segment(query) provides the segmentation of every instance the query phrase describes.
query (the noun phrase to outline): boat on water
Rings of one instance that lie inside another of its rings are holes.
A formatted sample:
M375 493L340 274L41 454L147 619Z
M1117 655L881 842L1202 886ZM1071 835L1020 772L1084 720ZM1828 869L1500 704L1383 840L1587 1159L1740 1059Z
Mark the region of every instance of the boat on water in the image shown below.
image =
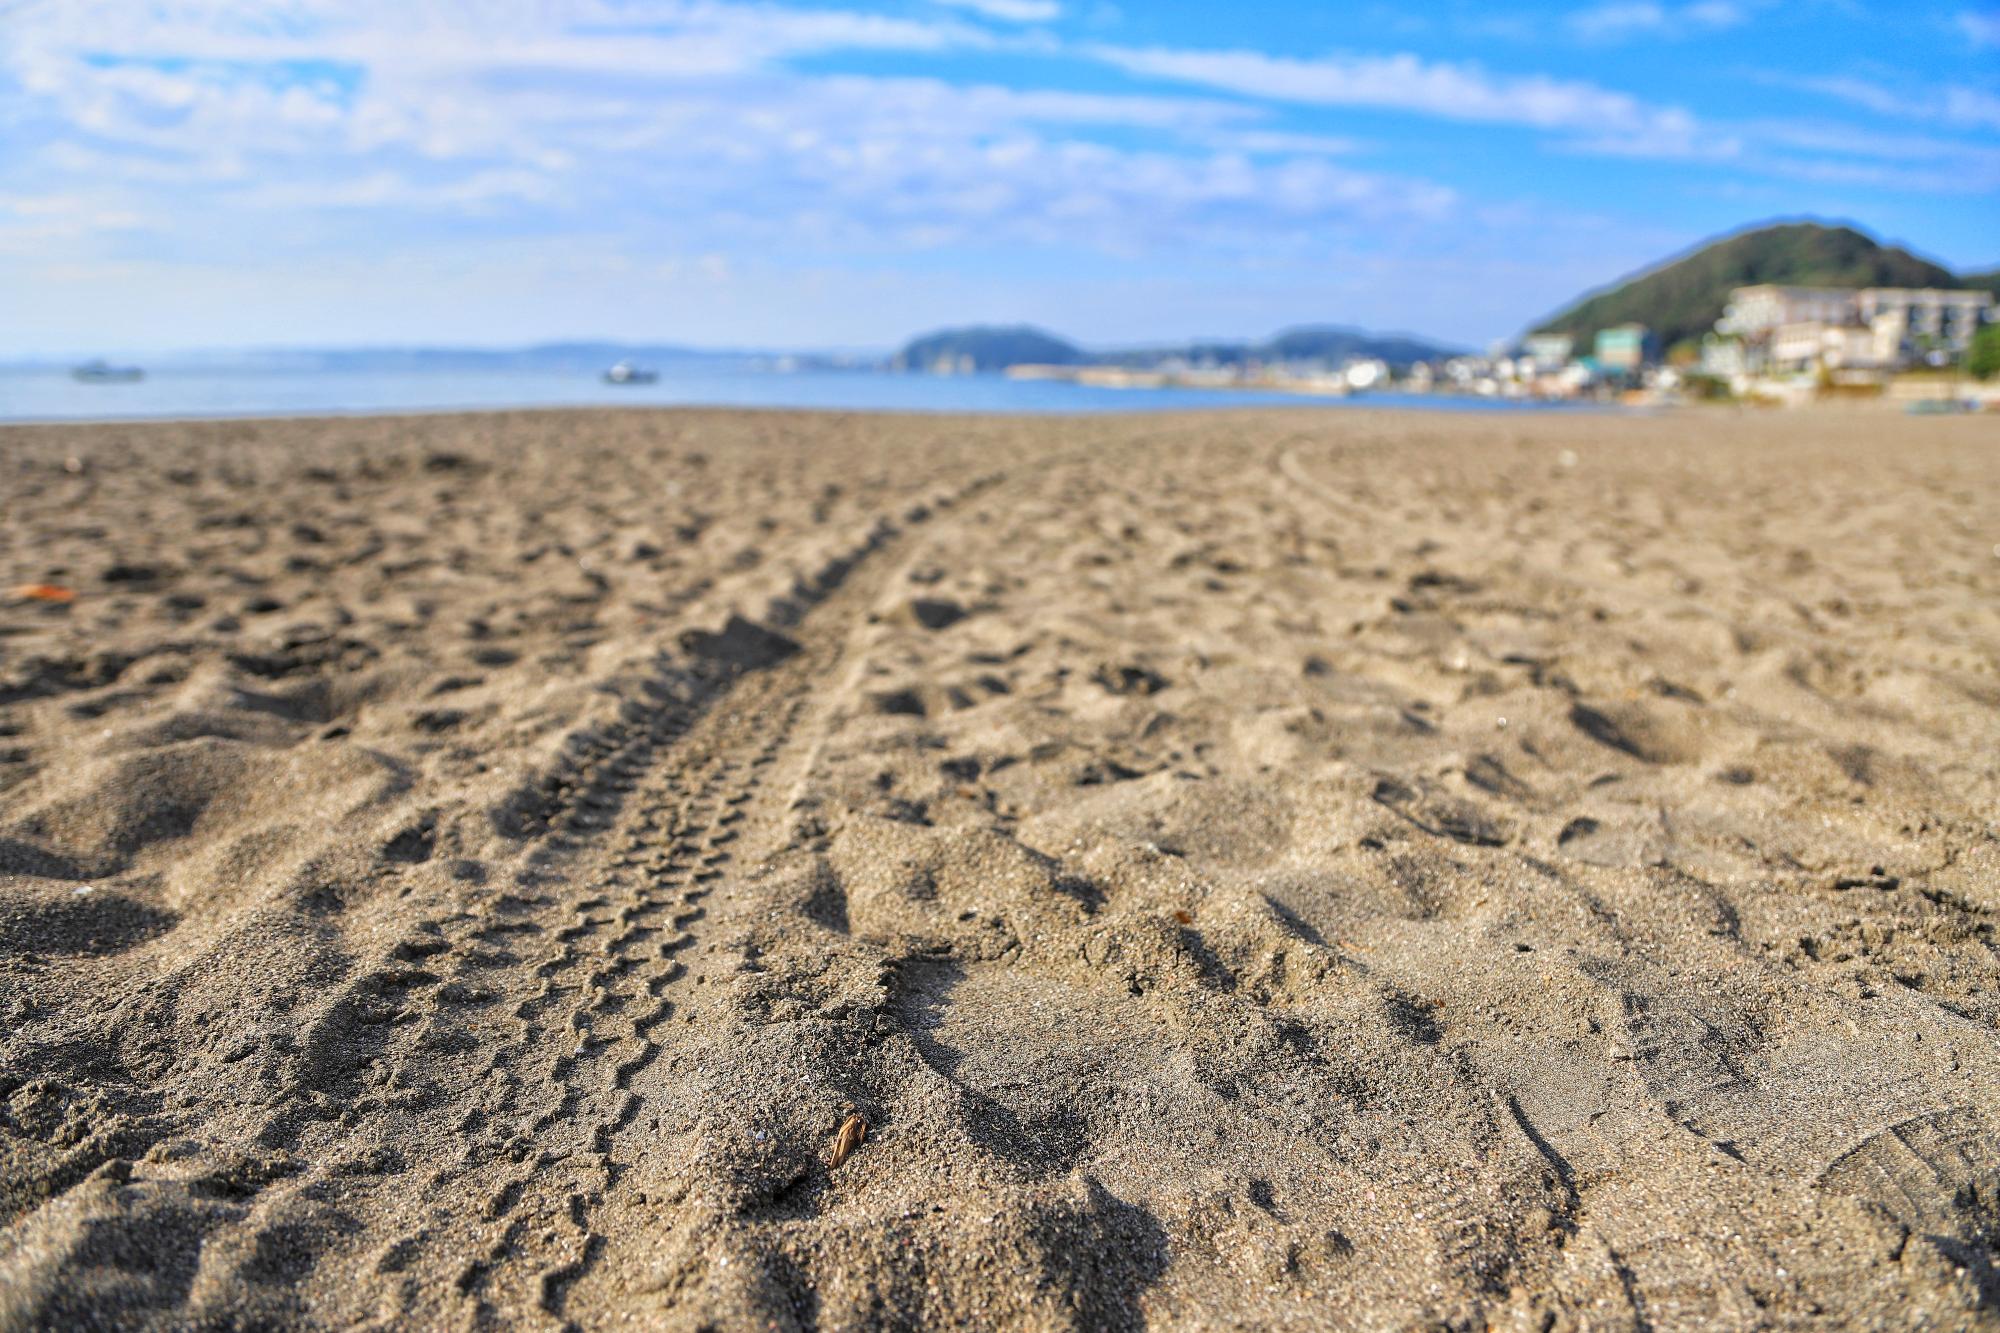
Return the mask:
M605 371L602 378L606 383L616 385L638 385L655 383L658 378L658 372L638 367L627 361L620 361Z
M131 383L140 381L145 377L142 369L132 366L115 366L100 359L87 362L72 369L72 376L77 382L95 384Z

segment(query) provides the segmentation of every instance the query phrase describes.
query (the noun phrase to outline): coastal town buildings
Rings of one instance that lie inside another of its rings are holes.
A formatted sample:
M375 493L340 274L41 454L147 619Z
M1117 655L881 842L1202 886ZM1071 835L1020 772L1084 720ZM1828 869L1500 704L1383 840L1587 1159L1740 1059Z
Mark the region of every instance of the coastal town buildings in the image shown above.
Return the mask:
M1857 313L1864 325L1890 319L1912 336L1939 338L1956 350L1968 342L1982 321L1993 317L1995 303L1993 293L1984 291L1878 288L1861 290L1855 294Z
M1691 357L1677 350L1667 365L1660 340L1645 324L1624 323L1592 331L1587 343L1569 333L1537 333L1475 353L1394 364L1377 356L1294 356L1224 360L1205 349L1133 363L1013 364L1005 372L1013 378L1070 380L1099 387L1138 388L1161 386L1272 389L1327 397L1392 390L1502 399L1663 401L1722 397L1807 401L1822 392L1888 393L1900 371L1928 371L1961 357L1984 322L2000 321L2000 306L1992 292L1934 289L1802 287L1764 284L1731 291L1722 315ZM941 357L930 368L939 374L968 371L963 358Z
M1766 337L1779 327L1812 323L1842 323L1856 315L1855 290L1847 289L1787 286L1764 284L1734 289L1715 328L1717 333L1755 340Z
M1859 320L1873 331L1879 364L1893 364L1904 350L1932 360L1963 355L1982 323L2000 316L1992 292L1880 288L1862 290L1855 295Z
M1711 378L1732 382L1747 377L1754 371L1750 344L1743 338L1734 334L1710 333L1701 341L1697 371Z
M1599 370L1606 374L1623 378L1635 375L1650 360L1651 341L1649 332L1644 325L1630 323L1599 330L1593 342L1593 358Z
M1770 345L1770 361L1781 367L1823 367L1827 369L1875 369L1891 363L1884 358L1873 331L1865 327L1814 322L1780 325L1773 333Z
M1570 362L1576 341L1570 334L1531 334L1522 344L1525 358L1531 362L1535 371L1545 373L1559 370Z
M1708 373L1723 374L1848 369L1892 370L1911 364L1942 364L1963 353L1982 322L1995 317L1995 299L1991 292L1936 289L1792 287L1767 284L1735 289L1716 328L1717 337L1705 341L1702 366Z

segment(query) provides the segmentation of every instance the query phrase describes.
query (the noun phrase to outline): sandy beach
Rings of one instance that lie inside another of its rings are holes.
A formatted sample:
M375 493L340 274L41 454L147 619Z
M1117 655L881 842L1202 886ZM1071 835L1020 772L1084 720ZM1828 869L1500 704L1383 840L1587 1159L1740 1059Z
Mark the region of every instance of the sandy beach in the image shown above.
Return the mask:
M2000 422L1717 409L1659 416L1272 411L1067 419L620 411L0 428L0 1328L1589 1329L2000 1327Z

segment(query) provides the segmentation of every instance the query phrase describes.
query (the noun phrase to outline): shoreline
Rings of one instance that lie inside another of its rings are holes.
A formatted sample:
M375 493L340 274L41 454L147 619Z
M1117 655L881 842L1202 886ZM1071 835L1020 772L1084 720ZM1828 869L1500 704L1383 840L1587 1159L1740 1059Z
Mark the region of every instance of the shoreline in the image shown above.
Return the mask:
M1030 422L1065 422L1172 417L1233 416L1258 413L1315 415L1335 402L1257 403L1100 409L1064 412L1038 410L1002 411L988 408L844 407L802 405L669 402L656 404L542 403L508 406L470 406L367 408L342 411L311 409L294 412L247 412L217 415L0 418L0 429L61 427L186 426L248 422L303 423L409 418L413 419L564 414L674 413L693 414L740 413L806 417L818 415L920 420L967 418ZM1467 416L1569 415L1648 416L1684 408L1734 406L1750 411L1764 411L1749 404L1691 404L1640 408L1617 404L1493 403L1473 398L1445 409L1401 403L1373 404L1347 397L1336 404L1345 411L1430 417L1434 415Z
M1958 415L1989 416L1996 410L1995 388L1971 385L1950 399L1915 393L1828 397L1787 402L1769 398L1726 401L1689 400L1634 403L1605 400L1511 398L1469 394L1357 393L1334 396L1256 386L1238 389L1123 388L1099 390L1123 401L1075 406L935 406L916 404L767 403L732 401L559 401L370 406L347 409L317 406L216 412L154 413L143 411L92 416L65 414L0 416L0 428L57 425L163 425L221 421L299 421L562 412L634 411L830 413L921 419L972 416L1030 421L1299 411L1308 413L1395 412L1423 416L1487 415L1617 417L1734 410L1747 415L1815 413L1904 414L1923 403L1950 401L1985 404L1984 409L1962 410ZM1199 392L1202 400L1146 404L1146 393ZM1255 401L1227 402L1235 395L1256 395Z
M0 422L38 424L62 420L118 421L243 419L610 407L676 407L872 411L924 414L983 412L1028 418L1305 406L1346 409L1383 394L1321 399L1284 391L1204 388L1116 389L983 377L881 376L865 383L845 375L823 380L764 377L715 388L712 402L676 401L668 395L688 389L685 384L610 390L564 377L531 380L525 388L514 377L397 377L348 383L319 376L265 378L242 383L203 375L182 383L165 376L133 386L73 386L62 377L45 376L34 393L16 393L11 404L0 389ZM1599 406L1394 395L1388 401L1426 411L1451 412L1498 406L1500 410L1601 410ZM114 411L119 402L166 404ZM39 398L46 399L45 410L19 410ZM461 401L439 403L431 396L455 393ZM197 404L181 405L190 395L203 400ZM213 410L218 401L232 405L230 410Z

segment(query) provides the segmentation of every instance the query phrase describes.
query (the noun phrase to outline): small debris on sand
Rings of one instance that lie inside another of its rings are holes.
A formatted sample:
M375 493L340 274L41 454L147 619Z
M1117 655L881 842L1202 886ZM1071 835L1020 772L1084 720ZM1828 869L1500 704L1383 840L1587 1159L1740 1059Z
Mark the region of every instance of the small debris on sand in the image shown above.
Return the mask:
M835 1137L829 1161L830 1168L838 1168L856 1151L866 1138L868 1126L866 1121L860 1114L851 1114L842 1121Z

